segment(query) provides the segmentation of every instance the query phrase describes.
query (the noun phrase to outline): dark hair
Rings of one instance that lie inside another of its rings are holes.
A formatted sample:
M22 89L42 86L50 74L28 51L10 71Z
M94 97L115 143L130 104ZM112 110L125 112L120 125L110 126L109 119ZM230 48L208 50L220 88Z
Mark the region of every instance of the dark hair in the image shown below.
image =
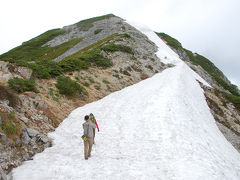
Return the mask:
M89 118L89 116L87 115L83 118L86 120L90 119Z

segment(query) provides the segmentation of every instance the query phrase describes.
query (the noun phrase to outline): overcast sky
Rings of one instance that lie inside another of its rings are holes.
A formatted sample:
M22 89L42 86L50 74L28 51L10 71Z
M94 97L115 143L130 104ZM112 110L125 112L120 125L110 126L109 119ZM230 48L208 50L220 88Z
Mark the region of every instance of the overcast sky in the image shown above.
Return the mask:
M29 0L7 0L0 3L0 54L1 54L46 31L55 28L60 28L67 25L72 24L84 19L107 14L112 13L125 19L141 23L147 25L153 30L159 32L164 32L172 36L180 41L184 47L188 49L203 55L211 60L232 82L240 87L240 0L114 0L64 0L43 0L39 1Z

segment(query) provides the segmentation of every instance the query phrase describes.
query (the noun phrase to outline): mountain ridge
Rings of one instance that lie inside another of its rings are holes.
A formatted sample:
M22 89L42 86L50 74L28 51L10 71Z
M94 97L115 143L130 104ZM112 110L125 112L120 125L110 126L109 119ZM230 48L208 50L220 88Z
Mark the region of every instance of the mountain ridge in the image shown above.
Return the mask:
M6 155L16 159L15 153L19 151L16 147L24 149L24 153L17 157L17 161L2 160L1 165L4 170L9 172L11 169L10 164L17 166L24 160L30 159L34 154L39 152L51 145L51 140L47 138L47 133L53 131L72 110L87 103L95 101L111 93L150 77L174 65L163 63L165 58L159 59L155 54L157 51L157 46L147 38L147 36L141 33L122 19L111 14L97 18L93 18L83 21L83 29L79 28L77 23L60 29L51 30L36 37L16 48L0 56L1 65L0 80L1 84L4 88L8 86L8 82L11 78L16 77L27 81L32 77L35 81L36 92L29 91L18 94L9 90L9 94L19 97L20 104L16 103L16 107L11 107L6 96L1 97L1 117L2 119L12 112L15 112L14 118L10 118L11 124L7 126L14 127L15 121L21 124L20 133L13 135L8 135L5 130L1 129L0 133L3 145L2 152L11 149L12 153ZM225 135L228 140L233 144L236 149L240 150L240 142L237 140L240 134L240 122L237 96L229 94L229 90L218 84L214 78L200 66L193 62L185 50L181 46L180 50L175 48L175 52L192 68L216 90L204 86L206 97L215 119L223 133L229 130ZM73 97L59 93L64 89L58 89L56 85L58 78L63 76L67 77L62 82L72 84L74 88L64 91L68 93L73 90ZM72 51L66 58L58 61L52 61L68 51ZM13 84L18 89L26 85L19 83L17 79ZM81 44L86 34L86 42L90 38L89 44L86 46ZM30 136L35 129L36 131L34 136ZM92 37L98 37L94 41ZM226 81L227 85L232 86ZM104 23L109 25L105 27ZM75 47L74 51L70 50ZM108 27L116 27L112 29Z
M166 69L150 78L111 94L100 100L75 109L60 125L50 136L54 139L54 146L35 156L32 161L25 163L18 168L14 169L12 174L14 179L30 179L35 176L41 179L49 179L53 178L62 179L80 179L83 177L89 179L192 179L238 179L240 176L239 171L240 167L239 165L240 155L224 137L217 127L204 96L204 91L196 80L197 79L209 87L208 83L192 70L165 44L158 37L154 32L142 28L134 24L144 34L159 47L157 54L158 58L165 63L173 63L174 66ZM86 162L83 156L83 143L79 140L84 130L80 129L82 123L79 118L93 111L100 124L100 130L95 139L97 144L94 148L90 159Z

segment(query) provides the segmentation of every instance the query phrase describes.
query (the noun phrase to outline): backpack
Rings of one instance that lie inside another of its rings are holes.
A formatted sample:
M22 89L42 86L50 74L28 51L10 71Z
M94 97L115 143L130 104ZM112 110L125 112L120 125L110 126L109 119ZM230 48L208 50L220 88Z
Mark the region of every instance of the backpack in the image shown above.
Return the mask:
M91 112L89 116L91 122L94 124L95 124L95 118L93 114Z

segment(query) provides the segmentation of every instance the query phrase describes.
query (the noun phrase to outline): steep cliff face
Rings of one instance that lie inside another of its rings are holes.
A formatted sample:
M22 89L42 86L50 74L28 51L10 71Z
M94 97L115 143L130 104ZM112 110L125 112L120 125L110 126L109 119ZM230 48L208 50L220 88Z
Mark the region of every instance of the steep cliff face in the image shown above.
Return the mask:
M112 15L108 15L102 17L89 19L61 29L49 31L0 56L0 77L2 90L10 93L1 96L0 106L1 118L7 125L17 129L17 132L10 133L0 125L0 134L0 149L1 153L0 158L0 163L2 168L5 172L9 172L13 167L20 165L22 161L31 159L34 154L40 152L45 148L51 146L51 140L47 137L47 133L53 131L71 111L78 107L102 98L111 93L150 77L157 73L173 65L162 63L155 54L157 50L157 46L153 43L143 34L128 24L122 19ZM84 93L76 94L72 96L63 95L56 86L59 76L69 77L73 81L80 85L84 88ZM34 79L35 83L35 92L28 91L17 93L18 89L22 87L19 83L13 92L8 86L8 81L16 77L21 79L28 80ZM87 64L87 68L83 67L75 62L83 62ZM10 102L8 97L14 95L16 101ZM7 118L10 114L14 114L14 120ZM57 76L55 71L59 68L61 73ZM35 50L31 51L28 46L34 46ZM51 65L55 68L50 69ZM49 63L55 61L55 64ZM83 116L78 119L82 120ZM93 54L97 56L90 56ZM107 66L100 66L103 64Z
M159 37L163 39L179 56L190 67L212 86L212 88L207 87L203 85L202 86L205 92L206 99L212 114L214 116L217 125L228 141L240 152L240 105L239 107L240 101L240 94L238 88L230 82L224 74L216 67L215 67L213 63L204 57L200 55L183 48L180 42L166 34L162 33L157 33Z

